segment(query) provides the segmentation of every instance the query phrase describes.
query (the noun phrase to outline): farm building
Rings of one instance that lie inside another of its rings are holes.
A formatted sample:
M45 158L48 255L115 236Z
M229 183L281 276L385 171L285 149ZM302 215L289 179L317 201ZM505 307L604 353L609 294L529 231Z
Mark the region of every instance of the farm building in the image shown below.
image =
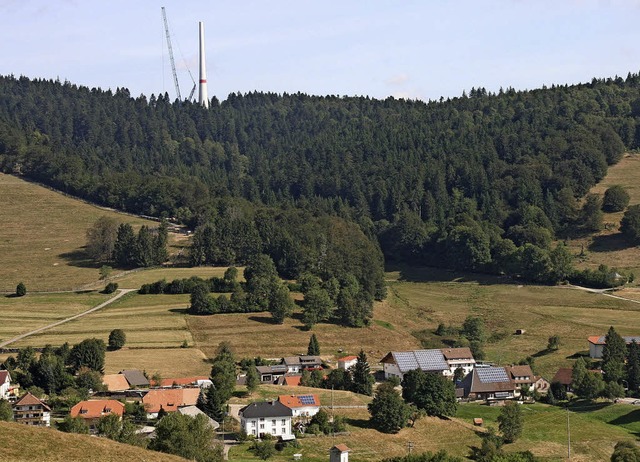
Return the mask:
M393 377L402 379L405 373L411 370L420 369L424 371L439 373L448 377L453 377L456 369L461 367L466 374L472 371L475 365L475 360L469 348L450 348L444 349L417 350L400 352L390 352L380 361L383 365L384 373L386 379Z
M590 358L601 359L603 354L603 349L606 343L605 340L605 336L588 336ZM623 338L627 345L631 344L634 341L640 345L640 336L626 336L621 338Z
M74 418L79 417L83 419L90 429L94 430L100 419L107 415L114 414L122 418L125 407L120 401L114 400L88 400L86 401L81 401L71 408L70 412L70 416Z
M265 402L254 402L244 407L239 411L241 426L248 435L252 435L256 437L262 437L267 434L286 440L294 439L295 438L292 432L292 419L293 413L292 409L277 401L269 401Z

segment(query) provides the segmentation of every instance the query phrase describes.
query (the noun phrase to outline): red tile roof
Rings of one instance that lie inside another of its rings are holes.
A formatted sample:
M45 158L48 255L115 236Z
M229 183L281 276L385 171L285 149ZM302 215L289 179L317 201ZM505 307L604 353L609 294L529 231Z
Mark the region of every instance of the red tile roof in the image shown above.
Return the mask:
M284 376L283 380L283 384L287 386L300 386L300 382L302 377L301 375L296 375L298 376Z
M125 407L120 401L114 400L89 400L85 401L82 401L71 408L70 413L71 417L81 417L87 419L99 418L105 415L111 414L115 414L119 416L123 416Z
M142 399L145 409L149 413L155 413L159 412L161 408L168 412L173 412L177 411L178 407L195 405L200 391L198 388L186 388L182 389L154 389L149 391Z
M350 361L357 360L357 358L359 357L351 355L353 356L347 356L339 359L338 361L346 361L344 362Z
M332 447L331 450L333 450L335 449L341 452L347 452L352 450L349 448L344 444L339 444Z
M278 399L281 403L289 408L295 408L311 406L320 406L320 401L318 395L299 395L301 396L293 395L279 395ZM308 401L313 401L313 403L308 402L304 403L308 398ZM300 400L303 396L306 400Z
M559 368L552 380L552 382L558 382L565 386L571 385L572 381L572 368Z

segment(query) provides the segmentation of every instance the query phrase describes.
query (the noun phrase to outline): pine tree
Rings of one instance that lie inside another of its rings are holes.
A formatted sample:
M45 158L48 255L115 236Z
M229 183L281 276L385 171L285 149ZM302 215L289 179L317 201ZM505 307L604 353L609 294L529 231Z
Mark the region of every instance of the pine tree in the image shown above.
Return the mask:
M634 341L629 345L628 352L628 358L626 370L629 391L633 392L637 392L640 386L640 346Z
M257 370L254 364L250 364L248 371L247 369L246 380L246 386L249 393L253 393L257 388L260 382Z
M373 392L373 385L375 381L374 377L371 375L369 366L366 355L362 349L358 355L356 364L351 368L352 378L352 390L353 392L371 396Z
M618 334L612 326L611 326L605 338L605 345L603 349L602 364L602 369L604 373L604 378L606 382L619 382L623 379L625 370L625 359L627 351L626 343L622 337Z
M311 337L308 346L307 354L310 356L316 356L320 355L320 348L319 343L315 334L314 332Z

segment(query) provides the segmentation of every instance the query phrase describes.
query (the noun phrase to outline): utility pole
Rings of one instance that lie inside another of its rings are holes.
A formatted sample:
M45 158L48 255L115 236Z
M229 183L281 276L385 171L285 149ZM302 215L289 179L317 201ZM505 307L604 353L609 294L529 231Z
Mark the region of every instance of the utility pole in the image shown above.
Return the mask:
M569 414L569 410L568 405L566 409L567 413L567 438L568 448L567 446L568 454L568 460L572 459L571 458L571 454L570 437L570 427Z

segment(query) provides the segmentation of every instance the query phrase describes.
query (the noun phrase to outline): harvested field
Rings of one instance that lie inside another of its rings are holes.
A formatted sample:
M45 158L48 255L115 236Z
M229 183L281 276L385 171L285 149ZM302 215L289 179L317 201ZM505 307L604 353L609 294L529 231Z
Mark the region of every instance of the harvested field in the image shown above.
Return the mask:
M117 373L124 369L137 369L144 370L151 375L157 372L164 377L182 377L202 375L210 375L211 365L201 351L195 348L145 349L130 349L126 347L118 351L106 352L105 374Z

